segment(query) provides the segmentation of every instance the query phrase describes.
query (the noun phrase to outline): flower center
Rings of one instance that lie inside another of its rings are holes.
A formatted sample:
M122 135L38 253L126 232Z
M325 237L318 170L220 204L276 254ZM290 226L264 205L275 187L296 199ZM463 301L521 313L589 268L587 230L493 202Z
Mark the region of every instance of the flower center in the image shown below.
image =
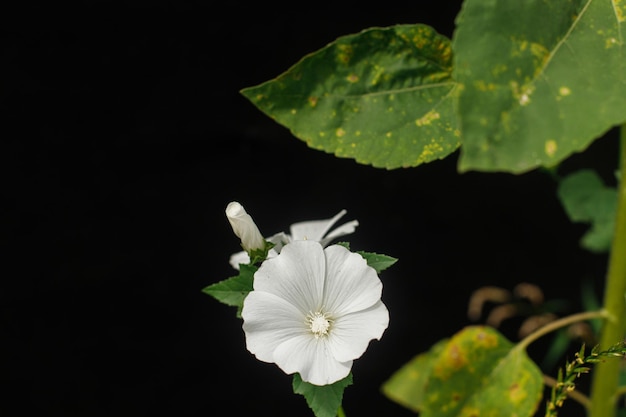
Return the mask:
M315 338L319 338L328 334L331 322L327 313L316 312L314 313L309 313L307 316L307 322L309 325L310 330L315 336Z

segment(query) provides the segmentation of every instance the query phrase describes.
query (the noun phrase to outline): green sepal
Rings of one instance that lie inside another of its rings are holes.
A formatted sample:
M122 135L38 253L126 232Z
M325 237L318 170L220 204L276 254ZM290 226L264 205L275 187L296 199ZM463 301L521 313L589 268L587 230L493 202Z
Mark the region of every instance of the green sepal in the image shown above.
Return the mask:
M329 385L319 386L303 381L297 372L294 376L292 385L294 393L303 395L309 407L313 412L316 417L336 417L338 410L342 403L343 395L345 388L353 383L352 372L345 378Z
M276 245L269 241L265 241L265 247L261 249L257 249L253 250L247 252L250 259L250 264L253 265L259 264L266 260L270 249L271 249Z
M253 277L258 268L253 265L240 264L239 275L231 277L203 288L202 291L219 301L227 305L237 307L236 315L240 318L244 300L248 293L253 290Z

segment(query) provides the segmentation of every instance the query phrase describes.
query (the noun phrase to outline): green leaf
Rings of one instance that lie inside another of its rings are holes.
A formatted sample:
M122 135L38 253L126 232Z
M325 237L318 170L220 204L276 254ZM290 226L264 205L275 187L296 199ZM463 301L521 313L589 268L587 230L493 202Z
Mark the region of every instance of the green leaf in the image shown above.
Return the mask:
M525 351L516 347L493 328L485 326L468 326L449 339L444 340L433 346L430 351L423 356L417 356L409 364L402 368L386 383L385 392L389 397L419 413L421 417L501 416L531 417L534 413L541 399L543 391L543 377L541 371L528 357Z
M459 167L459 171L476 170L521 173L541 166L548 167L556 165L573 153L581 151L610 128L626 120L626 79L623 32L626 19L626 4L607 0L550 0L500 1L466 0L457 18L457 27L453 37L454 63L453 77L461 85L458 105L463 139Z
M468 326L453 336L432 365L432 373L426 385L424 407L420 417L438 417L478 415L485 416L498 416L502 415L524 417L533 416L542 397L543 389L543 377L541 371L528 357L524 349L516 349L514 345L493 328L485 326Z
M455 83L451 78L452 55L449 40L427 25L416 24L367 29L359 33L341 37L319 50L306 56L278 77L256 86L243 89L241 93L262 111L313 148L343 157L352 158L361 163L389 169L414 166L445 157L457 149L460 143L457 119L455 111L456 95Z
M254 274L258 268L252 265L241 264L239 275L231 277L222 281L215 283L203 288L203 292L211 296L221 302L228 305L237 307L237 317L241 317L241 311L243 306L243 302L248 293L253 290L253 278Z
M393 374L381 387L383 394L397 403L415 412L419 412L423 409L425 387L432 370L434 362L447 343L449 339L444 339L433 345L429 351L417 355Z
M352 384L352 375L351 373L345 378L332 384L323 386L317 386L303 381L297 372L293 379L293 387L294 393L303 395L308 405L314 413L315 417L336 417L338 410L342 403L343 393L346 387Z
M593 170L582 170L571 174L561 180L557 192L559 198L569 218L574 222L591 223L591 228L581 239L580 243L582 247L590 251L600 253L609 251L612 241L614 232L618 198L617 192L615 188L605 186L601 178Z
M377 273L379 273L384 270L396 263L398 259L386 255L360 251L356 252L363 257L367 261L367 265L375 269Z

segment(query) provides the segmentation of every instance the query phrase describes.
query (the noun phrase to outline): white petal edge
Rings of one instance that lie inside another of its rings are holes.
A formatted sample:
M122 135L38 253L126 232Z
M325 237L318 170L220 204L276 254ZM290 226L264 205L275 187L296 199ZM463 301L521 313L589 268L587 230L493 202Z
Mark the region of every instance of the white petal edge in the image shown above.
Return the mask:
M333 356L339 361L343 362L357 359L363 355L372 339L380 340L389 323L389 312L385 305L380 301L367 309L346 315L339 318L334 321L332 330L329 335L328 340Z
M339 316L368 308L381 299L382 291L382 284L375 270L367 264L366 260L358 254L351 252L341 245L331 245L324 250L326 257L326 280L324 292L324 305L325 309L335 315Z
M305 317L299 309L278 296L265 292L253 291L245 298L242 311L243 327L246 339L246 348L260 360L266 362L274 362L274 352L277 346L292 338L300 336L304 334L312 336L306 327Z
M328 231L341 217L347 213L345 209L340 211L337 215L330 219L310 221L306 221L295 223L290 226L290 232L293 240L310 240L321 241L324 236Z
M323 247L316 241L296 241L285 245L278 256L263 262L255 274L253 286L255 291L262 291L271 293L288 301L305 313L321 309L325 274L325 257Z
M324 237L320 242L322 246L326 246L333 240L339 237L354 233L356 228L359 224L357 220L353 220L338 227L333 230Z
M312 384L321 386L331 384L340 380L348 376L353 363L352 361L341 362L336 360L332 355L326 339L316 339L312 334L308 334L287 340L276 348L274 356L275 362L282 370L288 374L298 372L303 380Z

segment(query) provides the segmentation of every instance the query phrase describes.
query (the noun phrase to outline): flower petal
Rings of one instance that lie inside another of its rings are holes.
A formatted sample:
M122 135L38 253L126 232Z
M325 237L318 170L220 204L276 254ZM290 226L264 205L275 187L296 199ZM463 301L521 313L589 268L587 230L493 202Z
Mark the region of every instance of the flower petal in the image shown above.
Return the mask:
M333 240L339 237L347 235L353 233L358 225L359 224L357 220L353 220L338 227L333 230L329 233L325 235L325 237L320 240L321 246L326 246Z
M306 327L305 322L306 318L296 307L276 295L259 291L251 291L245 299L242 310L243 328L246 338L246 348L260 360L266 362L274 362L274 350L282 343L293 338L305 334L309 337L311 334Z
M366 260L358 254L351 252L341 245L333 245L325 248L326 260L326 283L324 291L324 306L326 310L332 312L336 318L346 314L368 308L381 299L382 289L382 284L375 270L367 264Z
M274 355L275 362L282 370L288 374L298 372L303 380L315 385L326 385L331 384L344 378L348 375L352 366L352 360L342 362L335 359L330 350L327 340L323 338L317 339L310 333L309 334L296 337L285 341L276 348Z
M328 340L333 356L339 361L343 362L359 358L366 350L371 340L374 339L380 340L389 322L389 313L382 301L378 301L377 303L367 309L363 310L337 318L333 323L332 331L329 336Z
M232 254L229 260L230 265L235 269L237 270L241 269L239 267L240 264L246 264L250 263L250 259L248 254L244 251L242 251Z
M284 246L278 256L262 263L254 276L254 290L272 293L299 308L304 314L317 310L321 307L323 294L325 271L325 258L322 246L316 241L295 241Z
M321 241L330 228L348 211L342 210L336 215L330 219L300 222L292 224L290 227L291 236L293 240L310 240Z

